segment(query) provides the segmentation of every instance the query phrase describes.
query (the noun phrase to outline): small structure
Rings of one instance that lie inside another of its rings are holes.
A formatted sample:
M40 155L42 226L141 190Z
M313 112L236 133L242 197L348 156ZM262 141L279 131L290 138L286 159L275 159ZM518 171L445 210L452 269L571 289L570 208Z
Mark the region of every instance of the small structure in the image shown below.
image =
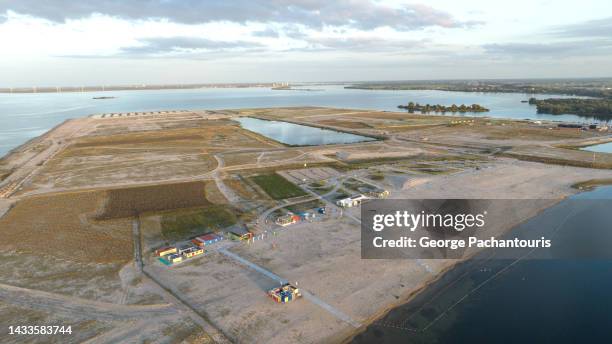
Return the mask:
M301 295L298 288L294 286L289 283L286 283L280 287L272 289L268 291L268 295L276 302L281 303L285 303L290 302L302 296Z
M284 227L296 223L301 220L300 216L296 215L292 213L288 213L288 214L278 217L275 221L276 224Z
M201 247L205 246L205 243L197 239L193 239L192 238L191 243L199 247Z
M204 245L210 245L223 239L223 237L213 233L209 233L204 235L196 237L195 240L203 244Z
M178 254L183 254L183 253L192 249L195 248L194 246L189 244L185 244L178 247Z
M227 233L228 237L232 240L236 240L241 241L249 240L253 237L253 233L249 232L245 233L238 233L234 231L228 231Z
M177 251L176 247L164 247L156 250L155 253L156 256L160 257L167 256L165 255L176 253Z
M239 241L246 240L244 241L249 240L254 237L253 236L253 235L244 224L236 224L226 228L223 230L225 233L226 237L232 240L241 240Z
M200 255L204 253L204 249L195 247L191 247L193 248L187 250L182 253L185 258L191 258Z
M362 194L358 194L350 197L338 200L336 203L338 206L346 208L360 205L364 200L368 199L368 197Z
M181 262L183 259L183 257L181 255L177 254L169 254L171 255L167 255L165 258L167 261L173 264Z
M366 196L368 196L368 197L381 199L386 198L390 195L388 190L378 189L366 193Z

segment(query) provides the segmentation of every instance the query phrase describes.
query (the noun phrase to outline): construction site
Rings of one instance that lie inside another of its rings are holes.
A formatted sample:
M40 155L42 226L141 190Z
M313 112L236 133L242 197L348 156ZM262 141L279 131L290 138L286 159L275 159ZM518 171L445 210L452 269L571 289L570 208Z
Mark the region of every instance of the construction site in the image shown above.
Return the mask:
M496 119L483 117L458 120L455 116L428 116L398 112L312 107L250 109L165 111L97 114L68 121L11 152L0 161L0 257L5 263L0 275L0 323L72 323L73 336L32 338L32 342L81 343L149 342L162 343L345 343L393 307L404 303L458 262L454 260L376 260L360 259L360 205L373 199L452 198L561 199L577 192L583 187L612 182L612 154L579 150L585 145L612 141L612 135L599 129L567 128L551 122ZM287 124L334 133L334 137L365 138L351 143L295 144L257 130L246 129L239 120L246 118ZM509 221L498 229L501 234L518 224Z

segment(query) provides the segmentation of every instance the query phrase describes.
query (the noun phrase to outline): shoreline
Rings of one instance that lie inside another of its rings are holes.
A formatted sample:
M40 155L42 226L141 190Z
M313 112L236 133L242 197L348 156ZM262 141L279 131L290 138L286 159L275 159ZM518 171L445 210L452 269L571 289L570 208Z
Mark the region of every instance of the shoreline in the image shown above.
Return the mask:
M467 257L450 261L444 264L443 268L430 278L420 283L418 287L408 292L406 296L402 297L396 302L385 307L372 316L361 322L365 325L354 331L348 336L337 342L341 344L347 344L352 342L355 337L364 332L372 325L386 316L394 309L407 305L415 300L421 293L425 292L433 285L438 282L457 267L473 260L475 256L487 250L488 249L478 249L470 253ZM571 188L574 192L559 199L553 200L551 204L537 209L532 216L524 219L508 229L502 229L500 236L504 236L511 233L515 229L528 221L538 216L545 211L557 205L565 200L570 196L575 195L588 190L580 190Z

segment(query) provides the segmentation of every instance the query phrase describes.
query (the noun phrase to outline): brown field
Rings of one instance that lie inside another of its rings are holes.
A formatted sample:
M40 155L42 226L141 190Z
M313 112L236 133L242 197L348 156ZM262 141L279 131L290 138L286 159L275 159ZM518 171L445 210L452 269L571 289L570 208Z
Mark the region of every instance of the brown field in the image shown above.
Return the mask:
M36 189L58 189L62 190L138 182L142 183L191 178L197 176L204 178L218 165L212 154L230 149L247 149L271 147L276 145L246 131L229 121L211 121L206 126L198 128L188 128L165 130L154 130L108 135L87 136L79 138L59 154L45 164L29 184L25 185L24 192Z
M355 129L365 129L372 128L372 126L363 122L353 121L343 120L330 119L326 120L322 120L317 122L319 124L346 128Z
M240 179L236 176L235 178L229 178L224 180L224 184L230 188L235 192L242 198L244 199L253 201L261 197L256 191L255 189L250 186L244 181Z
M96 139L83 140L73 146L77 148L105 146L111 145L113 146L122 145L129 145L144 144L164 142L175 141L193 141L202 140L204 137L197 135L191 135L187 136L178 134L151 136L147 134L132 134L128 135L114 135L112 142L105 140L94 140Z
M98 220L130 217L138 214L175 209L196 207L210 205L211 203L206 197L205 182L186 182L188 183L167 184L128 188L108 190L108 198L103 210L97 218Z
M235 166L247 164L253 164L257 162L257 158L262 153L258 152L245 152L241 153L229 153L223 154L223 159L226 166Z
M522 146L514 148L502 154L504 156L515 158L520 160L540 162L544 163L569 166L585 167L603 169L612 169L612 155L607 153L596 153L572 149L568 149L549 147Z
M2 248L39 256L47 255L65 259L83 262L115 263L126 262L132 257L131 221L127 219L101 222L94 220L95 214L102 206L106 197L103 192L91 191L86 192L55 194L30 197L20 201L4 216L0 220L0 235L2 239L0 244Z

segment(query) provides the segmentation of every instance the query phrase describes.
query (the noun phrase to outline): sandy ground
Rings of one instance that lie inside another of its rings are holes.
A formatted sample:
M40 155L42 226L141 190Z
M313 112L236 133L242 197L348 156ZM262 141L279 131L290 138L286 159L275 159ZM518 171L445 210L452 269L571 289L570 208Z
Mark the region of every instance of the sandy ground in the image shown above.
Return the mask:
M236 248L234 252L288 280L298 282L300 287L311 292L329 304L365 325L390 308L409 299L411 295L457 261L437 260L414 261L360 260L360 230L355 222L345 217L321 223L295 225L277 237ZM155 271L168 280L172 280L180 292L204 312L233 340L240 343L285 343L289 342L320 343L338 341L351 335L356 330L325 310L303 299L288 305L278 305L265 297L265 291L276 285L275 281L235 263L214 252L204 259L170 269L160 267ZM450 198L551 199L550 204L576 191L569 186L587 176L594 178L612 177L611 171L564 167L502 159L479 170L471 169L456 174L429 176L419 182L419 178L407 178L401 188L392 191L391 198ZM507 221L498 224L496 230L502 232L519 223L517 217L508 217ZM524 219L536 214L540 209L526 209L519 218ZM359 217L358 208L348 210Z

